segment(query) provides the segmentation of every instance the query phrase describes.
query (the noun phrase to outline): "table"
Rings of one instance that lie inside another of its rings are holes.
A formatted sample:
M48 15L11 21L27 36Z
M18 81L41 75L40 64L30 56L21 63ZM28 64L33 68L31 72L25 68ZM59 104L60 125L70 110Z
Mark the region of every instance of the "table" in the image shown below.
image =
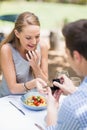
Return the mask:
M40 111L33 111L26 108L25 108L21 102L21 98L20 100L21 95L11 95L1 98L0 99L0 130L22 130L20 129L25 130L40 130L35 126L35 122L36 123L43 127L44 129L46 125L45 121L45 117L47 113L47 111L46 110ZM8 102L11 101L13 103L25 113L25 115L24 115L19 111L11 104ZM63 100L63 98L60 99Z
M18 95L11 95L9 96L5 96L7 97L0 98L0 130L22 130L20 129L25 130L37 130L39 129L35 126L35 122L36 123L40 125L44 128L45 126L45 119L44 121L46 114L46 110L40 111L32 111L24 107L21 102L20 97L22 96ZM8 102L11 101L13 103L25 113L25 115L24 115Z

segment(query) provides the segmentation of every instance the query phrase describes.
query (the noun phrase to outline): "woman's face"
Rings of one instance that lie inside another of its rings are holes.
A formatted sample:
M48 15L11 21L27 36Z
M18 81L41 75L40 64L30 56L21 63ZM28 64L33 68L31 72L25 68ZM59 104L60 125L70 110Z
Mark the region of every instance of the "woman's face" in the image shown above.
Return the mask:
M17 36L20 41L20 42L22 49L29 51L35 50L37 46L38 42L39 44L40 36L40 26L34 25L29 25L25 26L22 30L23 31L19 33L17 32L16 36Z

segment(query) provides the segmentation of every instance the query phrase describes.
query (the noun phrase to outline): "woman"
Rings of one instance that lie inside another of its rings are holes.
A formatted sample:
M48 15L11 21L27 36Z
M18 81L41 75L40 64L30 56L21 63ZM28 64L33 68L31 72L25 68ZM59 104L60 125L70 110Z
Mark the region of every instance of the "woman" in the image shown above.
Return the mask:
M2 41L1 46L1 64L3 75L3 76L0 88L0 97L5 96L11 94L20 94L25 92L26 91L34 89L37 85L36 84L39 79L40 81L40 78L46 81L47 81L48 77L48 61L47 63L48 57L48 49L47 44L45 44L43 40L41 43L40 36L40 23L38 17L34 14L30 12L25 12L21 14L20 14L17 19L15 23L14 29L12 31L4 41Z

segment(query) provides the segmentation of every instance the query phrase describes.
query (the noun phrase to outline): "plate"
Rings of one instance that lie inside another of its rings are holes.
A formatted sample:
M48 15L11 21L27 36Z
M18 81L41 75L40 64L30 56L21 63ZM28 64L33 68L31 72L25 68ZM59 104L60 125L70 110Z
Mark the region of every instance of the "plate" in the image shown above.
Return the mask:
M45 96L41 94L38 92L29 92L21 96L21 100L23 105L27 108L31 110L39 111L37 110L43 110L47 108L47 105L43 106L32 106L28 104L27 106L26 101L29 97L34 96L40 96L45 99L46 102Z

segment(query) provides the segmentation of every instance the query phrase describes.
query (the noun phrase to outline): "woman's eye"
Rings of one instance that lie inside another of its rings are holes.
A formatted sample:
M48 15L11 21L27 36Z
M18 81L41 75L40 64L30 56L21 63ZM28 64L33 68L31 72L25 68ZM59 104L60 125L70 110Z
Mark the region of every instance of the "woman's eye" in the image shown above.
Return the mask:
M26 37L27 40L33 40L33 38L31 37ZM35 36L37 37L33 37L36 39L37 39L41 36Z
M36 36L36 40L37 39L41 36Z

